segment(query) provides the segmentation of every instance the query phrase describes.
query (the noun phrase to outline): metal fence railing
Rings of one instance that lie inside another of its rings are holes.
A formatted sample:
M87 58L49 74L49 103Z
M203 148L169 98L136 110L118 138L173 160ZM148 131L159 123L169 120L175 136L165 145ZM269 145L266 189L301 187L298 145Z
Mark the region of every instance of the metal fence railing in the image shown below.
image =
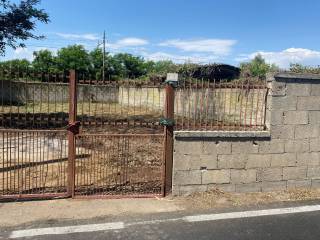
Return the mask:
M215 81L196 80L192 81L181 81L179 86L175 92L175 112L176 130L197 130L201 131L210 130L221 130L225 131L234 130L244 131L261 130L265 129L265 110L266 104L267 88L264 83L245 81L233 81L229 82L221 81Z
M234 130L241 131L265 130L266 97L268 92L265 83L246 81L211 81L182 79L176 89L170 84L143 81L138 79L133 80L107 81L90 80L84 75L73 70L66 74L23 72L25 73L14 73L0 70L0 199L6 196L65 196L98 196L162 194L170 188L172 180L173 130L184 130L207 131L211 130L228 131Z

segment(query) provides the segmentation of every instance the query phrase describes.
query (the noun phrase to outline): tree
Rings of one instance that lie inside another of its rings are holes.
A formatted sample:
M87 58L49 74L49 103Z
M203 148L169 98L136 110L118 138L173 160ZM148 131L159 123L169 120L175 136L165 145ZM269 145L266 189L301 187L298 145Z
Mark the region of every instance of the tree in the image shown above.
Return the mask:
M144 59L140 57L134 56L132 54L124 53L120 53L113 56L114 62L114 63L119 69L121 73L122 74L130 78L140 77L146 74L147 73L147 69L145 64L144 63Z
M8 70L12 72L22 72L26 70L30 67L31 64L30 63L27 59L15 59L6 61L0 63L0 67Z
M266 73L270 71L275 71L279 68L274 64L270 65L271 64L267 64L261 54L257 54L254 59L250 60L252 61L248 63L242 63L240 64L241 72L242 77L256 77L260 79L265 79Z
M49 23L49 16L43 9L39 9L34 6L40 3L40 0L26 0L22 1L18 4L12 3L8 0L0 0L0 55L4 55L6 47L7 46L14 48L21 47L25 47L25 45L22 41L29 39L40 39L44 37L40 35L36 35L32 32L36 27L37 20L44 23Z
M316 74L320 74L320 66L315 67L309 66L305 66L301 64L290 64L290 71L296 73L307 73Z
M90 70L90 60L88 52L85 49L82 45L72 45L67 47L66 47L59 50L57 54L57 59L58 69L62 71L66 71L72 69L87 72Z
M153 67L152 70L153 73L159 74L163 75L169 72L177 72L178 70L178 69L177 65L172 62L173 61L167 60L161 60L163 61L159 61L155 62Z
M32 63L33 68L38 71L46 72L50 72L52 73L57 72L57 65L56 58L51 51L47 50L39 50L41 51L36 51L33 53L34 59Z

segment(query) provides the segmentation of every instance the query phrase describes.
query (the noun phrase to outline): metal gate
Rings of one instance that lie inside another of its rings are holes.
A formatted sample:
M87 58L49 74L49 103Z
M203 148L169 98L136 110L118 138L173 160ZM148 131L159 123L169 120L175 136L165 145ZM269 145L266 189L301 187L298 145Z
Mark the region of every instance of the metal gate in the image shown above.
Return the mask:
M0 82L1 97L0 121L1 125L0 134L1 147L0 160L0 199L75 197L140 197L161 195L170 190L171 181L172 153L172 126L161 126L159 122L160 118L173 116L173 98L170 84L165 89L161 85L143 85L137 81L112 81L108 82L88 79L86 75L71 71L67 74L14 73L2 70Z

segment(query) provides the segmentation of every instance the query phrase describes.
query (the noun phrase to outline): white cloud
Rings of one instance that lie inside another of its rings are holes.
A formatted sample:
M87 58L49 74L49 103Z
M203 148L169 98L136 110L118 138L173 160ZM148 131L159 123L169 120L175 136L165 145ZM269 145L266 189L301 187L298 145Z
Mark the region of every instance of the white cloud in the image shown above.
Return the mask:
M237 59L236 57L236 61L247 61L253 59L257 54L261 54L264 59L269 63L274 63L280 67L283 68L288 68L290 65L290 63L300 63L304 65L309 65L313 66L316 65L320 65L320 51L310 50L312 49L298 48L289 48L282 51L276 52L258 51L251 54L245 55L240 55Z
M95 41L101 39L101 37L100 37L96 34L89 33L85 34L77 34L61 33L54 33L57 35L65 39L80 40L88 40Z
M193 52L207 52L213 53L217 55L227 55L231 52L232 48L236 43L237 42L236 40L220 39L205 39L195 40L191 40L171 39L173 40L168 40L159 44L159 46L174 47L184 51Z
M111 48L112 49L118 49L132 47L138 47L143 46L148 44L150 43L146 40L141 38L130 37L128 38L124 38L117 41L113 43L107 43L107 47Z
M12 60L13 59L26 59L31 61L33 58L33 51L32 51L29 49L25 47L26 48L17 47L19 48L16 48L13 52Z
M155 61L166 60L172 60L173 62L180 63L190 62L195 63L208 63L217 61L218 58L214 56L208 55L201 55L197 54L189 55L180 55L167 53L163 52L159 52L151 53L143 52L142 54L144 58Z
M135 38L131 37L132 38L125 38L120 40L116 42L117 45L122 46L142 46L148 44L148 41L144 39L139 38Z

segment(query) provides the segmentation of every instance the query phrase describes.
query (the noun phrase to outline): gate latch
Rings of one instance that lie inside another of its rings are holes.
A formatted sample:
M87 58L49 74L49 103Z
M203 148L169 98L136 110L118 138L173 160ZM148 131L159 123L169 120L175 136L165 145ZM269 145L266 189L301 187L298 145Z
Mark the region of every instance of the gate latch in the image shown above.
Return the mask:
M168 126L171 127L175 125L175 123L174 119L165 118L161 118L159 122L160 124L160 125L164 126Z
M77 122L70 123L68 124L67 129L69 131L73 133L74 134L79 134L80 121L75 121Z

